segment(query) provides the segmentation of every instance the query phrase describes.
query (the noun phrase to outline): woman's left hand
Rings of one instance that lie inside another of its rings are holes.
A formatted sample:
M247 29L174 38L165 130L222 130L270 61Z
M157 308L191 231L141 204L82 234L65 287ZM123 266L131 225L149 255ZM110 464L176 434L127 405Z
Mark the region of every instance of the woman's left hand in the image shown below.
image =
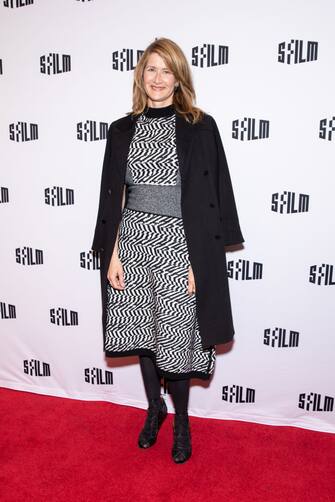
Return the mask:
M194 293L195 293L195 283L193 271L191 265L189 266L188 277L188 294L191 295Z

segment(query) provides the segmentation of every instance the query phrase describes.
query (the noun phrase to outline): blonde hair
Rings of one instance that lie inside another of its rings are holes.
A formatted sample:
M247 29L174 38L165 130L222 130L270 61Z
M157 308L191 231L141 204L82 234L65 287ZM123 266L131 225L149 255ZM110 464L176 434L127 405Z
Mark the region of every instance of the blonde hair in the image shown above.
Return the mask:
M156 39L145 50L138 62L134 70L133 93L133 102L132 111L128 114L138 115L142 113L147 105L147 95L144 88L143 79L143 73L150 55L155 52L162 58L169 69L179 83L178 87L175 90L173 97L173 102L176 112L185 118L187 122L195 123L202 119L204 112L194 104L196 100L196 95L194 90L190 68L186 58L180 47L170 39L161 37Z

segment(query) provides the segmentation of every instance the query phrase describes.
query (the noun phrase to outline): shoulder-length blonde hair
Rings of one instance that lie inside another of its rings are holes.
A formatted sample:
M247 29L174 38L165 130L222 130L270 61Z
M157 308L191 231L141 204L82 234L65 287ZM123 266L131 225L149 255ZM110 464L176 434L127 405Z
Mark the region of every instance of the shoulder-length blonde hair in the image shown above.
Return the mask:
M134 70L133 93L133 102L132 111L128 114L138 115L142 113L147 105L147 95L144 88L143 79L143 75L149 56L153 53L157 53L163 60L180 85L175 89L173 97L173 102L176 112L185 118L187 122L195 123L202 119L204 112L199 108L195 106L196 96L193 85L191 72L186 58L180 47L170 39L161 37L156 39L145 50L138 62Z

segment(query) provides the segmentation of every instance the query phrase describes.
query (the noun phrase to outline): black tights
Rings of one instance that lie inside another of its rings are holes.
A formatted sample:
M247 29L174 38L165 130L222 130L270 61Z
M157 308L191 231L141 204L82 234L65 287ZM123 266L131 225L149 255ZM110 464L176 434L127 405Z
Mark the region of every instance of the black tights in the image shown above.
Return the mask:
M147 399L160 398L160 377L157 372L156 367L152 359L148 356L139 356L141 370L145 388ZM174 380L168 379L168 385L172 398L176 414L186 414L188 409L189 387L190 379Z

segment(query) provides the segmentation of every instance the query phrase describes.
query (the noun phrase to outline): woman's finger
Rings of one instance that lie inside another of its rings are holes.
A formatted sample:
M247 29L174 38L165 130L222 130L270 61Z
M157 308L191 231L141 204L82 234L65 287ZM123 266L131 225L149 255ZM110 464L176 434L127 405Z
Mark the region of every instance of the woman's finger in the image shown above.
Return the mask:
M123 289L125 285L124 280L124 274L123 269L120 269L118 272L118 277L120 286L121 286Z
M195 285L193 281L188 281L188 292L190 295L194 293L195 293Z

